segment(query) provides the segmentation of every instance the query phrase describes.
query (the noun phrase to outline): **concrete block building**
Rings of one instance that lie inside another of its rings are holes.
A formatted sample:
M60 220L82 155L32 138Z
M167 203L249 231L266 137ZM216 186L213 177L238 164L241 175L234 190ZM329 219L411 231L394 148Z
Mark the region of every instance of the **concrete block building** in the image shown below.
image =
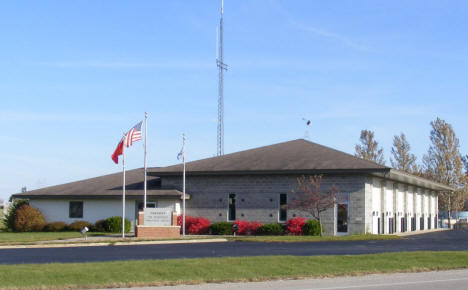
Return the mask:
M187 215L206 217L212 222L241 220L256 221L264 223L277 222L283 223L296 216L311 218L308 214L291 208L291 201L300 176L322 175L321 190L326 192L336 188L341 197L334 206L324 213L322 219L327 235L341 235L363 233L386 234L398 232L436 229L438 206L437 194L441 191L452 191L450 187L369 161L305 140L300 139L186 163ZM91 179L37 190L14 195L15 198L29 198L32 205L40 209L48 221L60 220L68 222L78 219L92 221L121 213L121 173ZM182 192L182 163L170 167L148 168L148 205L155 207L170 207L179 214ZM127 184L130 188L126 206L127 218L136 223L138 209L142 207L143 169L129 171L130 178Z

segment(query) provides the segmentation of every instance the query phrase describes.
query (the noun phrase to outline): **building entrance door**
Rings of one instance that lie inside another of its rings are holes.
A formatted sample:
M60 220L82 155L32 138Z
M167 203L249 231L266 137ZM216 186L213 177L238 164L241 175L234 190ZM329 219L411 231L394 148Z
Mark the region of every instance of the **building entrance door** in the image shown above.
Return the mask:
M348 231L348 204L338 204L337 207L337 232L340 233L347 233Z

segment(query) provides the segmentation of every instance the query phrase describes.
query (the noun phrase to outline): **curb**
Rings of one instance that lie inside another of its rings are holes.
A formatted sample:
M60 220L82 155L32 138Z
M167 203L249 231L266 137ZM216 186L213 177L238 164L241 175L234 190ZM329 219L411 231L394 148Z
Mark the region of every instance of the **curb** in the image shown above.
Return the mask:
M106 242L84 243L73 243L59 244L21 245L12 245L0 246L0 249L15 249L38 248L56 248L79 247L86 247L109 246L120 246L141 245L178 244L204 243L225 242L229 241L226 239L221 239L211 239L177 240L155 241L140 241L118 242Z
M431 233L445 231L452 230L454 229L442 228L436 228L438 229L423 230L407 232L399 233L394 233L394 235L402 237L417 235L426 234Z

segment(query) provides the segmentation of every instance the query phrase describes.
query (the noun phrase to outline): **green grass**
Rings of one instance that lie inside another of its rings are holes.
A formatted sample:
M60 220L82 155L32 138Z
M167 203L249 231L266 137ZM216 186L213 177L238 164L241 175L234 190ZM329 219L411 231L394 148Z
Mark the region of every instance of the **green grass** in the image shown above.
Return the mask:
M309 242L332 241L346 241L369 240L390 240L401 239L401 237L394 235L380 235L364 234L359 235L335 236L286 236L240 236L228 238L231 240L236 241L268 242Z
M78 232L26 232L22 233L16 232L4 232L0 231L0 245L11 244L24 243L28 243L40 241L57 240L69 239L74 238L79 238L83 236ZM103 235L103 233L88 233L88 236L99 235Z
M0 279L2 287L63 288L121 287L128 286L188 284L210 282L241 281L257 281L274 279L352 275L359 275L373 273L426 271L431 270L444 270L468 267L468 251L460 252L414 252L348 256L317 256L313 257L291 256L271 256L249 257L159 260L92 263L0 265Z

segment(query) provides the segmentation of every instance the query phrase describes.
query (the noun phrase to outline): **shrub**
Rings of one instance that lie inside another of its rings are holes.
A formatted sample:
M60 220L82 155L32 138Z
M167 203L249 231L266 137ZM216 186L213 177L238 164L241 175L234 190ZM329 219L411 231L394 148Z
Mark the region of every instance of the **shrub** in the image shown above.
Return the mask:
M191 234L207 234L209 230L210 222L208 219L199 217L192 217L189 221L188 229L188 233Z
M123 232L122 231L122 217L118 216L113 216L115 217L110 217L105 220L104 224L104 228L106 232L119 233ZM129 222L126 218L125 221L125 231L126 233L130 231L131 225L130 220Z
M238 226L238 230L236 234L241 235L248 235L249 233L249 222L247 221L237 220L233 223Z
M66 228L66 223L61 221L59 221L55 222L47 223L44 228L44 231L51 232L55 232L64 231Z
M14 214L14 218L13 227L14 231L22 232L41 231L44 227L46 223L44 218L41 212L37 209L26 204L24 204L15 210Z
M265 224L258 228L257 230L257 234L260 235L282 235L284 234L284 230L281 224L277 223L272 223L270 224Z
M249 231L251 235L256 235L258 234L258 230L262 225L261 223L254 221L249 224Z
M96 221L94 225L91 226L90 231L97 232L106 232L105 224L105 220L103 219Z
M306 219L305 218L297 217L292 219L287 220L286 225L287 232L292 235L302 235L303 233L303 227L305 224Z
M86 226L89 230L91 228L92 224L87 221L75 221L67 226L66 229L72 231L81 231L82 228Z
M218 222L211 224L209 231L210 231L210 234L215 235L232 235L233 233L233 224L230 222Z
M13 203L9 206L8 211L4 217L3 216L2 222L6 228L6 229L10 231L14 231L14 215L17 209L23 205L29 205L29 201L22 199L18 199L13 201Z
M209 231L210 226L210 222L208 219L201 217L196 217L186 216L185 219L185 232L189 234L207 234ZM182 215L179 215L177 219L177 224L182 227L182 221L183 217Z
M318 221L319 220L307 220L304 226L303 227L303 234L306 235L319 236L320 234L320 225ZM322 234L324 231L324 229L322 225Z

